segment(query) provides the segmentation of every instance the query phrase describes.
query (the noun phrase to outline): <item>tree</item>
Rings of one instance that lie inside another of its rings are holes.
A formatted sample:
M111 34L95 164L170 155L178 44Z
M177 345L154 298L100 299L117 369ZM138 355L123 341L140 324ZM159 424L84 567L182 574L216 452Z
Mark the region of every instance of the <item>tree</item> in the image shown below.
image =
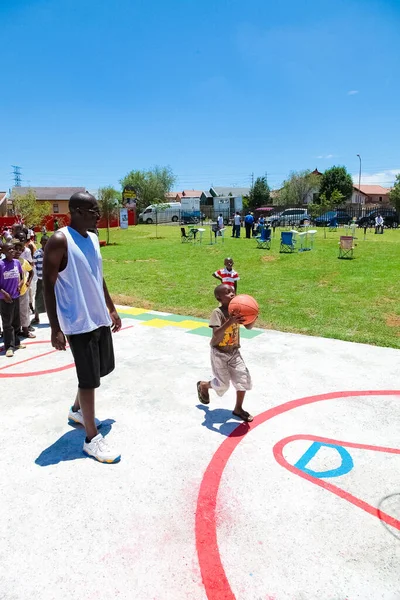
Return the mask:
M333 167L325 171L322 177L320 193L325 195L330 202L332 194L336 191L342 195L342 202L350 201L353 191L353 181L351 176L343 166L333 166Z
M102 217L106 219L107 223L107 237L106 241L109 245L110 237L110 221L116 214L117 216L121 201L121 193L116 190L110 186L106 186L108 187L99 188L98 193L98 201Z
M255 182L250 191L248 199L248 208L254 209L269 204L271 200L270 195L270 189L268 185L266 176L256 178Z
M277 203L288 206L302 205L313 201L314 195L318 193L320 186L320 181L321 177L315 174L313 174L308 170L297 172L292 172L287 180L285 180L277 198Z
M400 213L400 175L399 173L396 177L395 183L389 195L389 198L392 203L396 209L397 212Z
M37 201L36 195L33 189L29 188L26 194L20 195L14 188L12 196L14 214L22 218L24 222L27 226L40 226L45 217L52 213L52 208L50 202Z
M131 186L135 189L137 196L137 207L139 211L145 209L148 205L161 203L165 202L165 197L167 193L171 191L175 183L176 178L170 167L162 167L156 166L146 171L136 170L130 171L120 182L122 187Z

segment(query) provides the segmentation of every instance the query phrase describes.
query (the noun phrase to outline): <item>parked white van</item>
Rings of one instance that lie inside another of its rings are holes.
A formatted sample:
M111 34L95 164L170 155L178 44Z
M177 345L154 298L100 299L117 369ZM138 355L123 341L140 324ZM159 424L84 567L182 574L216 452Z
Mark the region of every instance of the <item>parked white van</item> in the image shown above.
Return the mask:
M173 222L178 222L180 218L181 208L181 202L170 202L172 203L157 205L149 205L143 212L139 214L139 221L147 224Z

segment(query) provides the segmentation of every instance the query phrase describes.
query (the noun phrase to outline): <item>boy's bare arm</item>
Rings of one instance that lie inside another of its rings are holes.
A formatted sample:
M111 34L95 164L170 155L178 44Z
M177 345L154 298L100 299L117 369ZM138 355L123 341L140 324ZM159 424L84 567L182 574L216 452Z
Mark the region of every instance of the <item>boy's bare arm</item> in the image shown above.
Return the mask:
M212 276L220 281L222 281L221 277L217 275L216 275L215 271L213 274L212 272Z
M241 324L244 318L236 314L230 316L221 326L217 327L212 327L213 331L213 334L211 342L212 345L215 346L222 342L224 337L225 331L230 326L235 323Z
M252 321L254 322L245 325L245 328L249 330L253 328L255 323L255 321Z

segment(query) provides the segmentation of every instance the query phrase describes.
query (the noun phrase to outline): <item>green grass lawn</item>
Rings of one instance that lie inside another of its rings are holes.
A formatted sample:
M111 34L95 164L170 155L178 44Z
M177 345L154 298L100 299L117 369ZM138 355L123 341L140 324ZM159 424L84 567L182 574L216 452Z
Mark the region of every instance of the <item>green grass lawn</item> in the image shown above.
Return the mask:
M314 251L280 255L278 229L270 251L257 249L256 240L232 239L228 230L224 243L210 246L208 226L202 245L180 244L180 227L171 225L158 226L158 240L154 226L141 225L124 230L112 230L111 243L116 243L102 249L105 275L112 296L117 303L207 318L215 305L213 290L217 282L211 275L216 269L222 267L225 256L232 256L241 279L237 291L255 296L260 306L259 326L285 331L395 347L400 348L400 308L399 304L400 230L386 230L383 236L368 232L365 241L363 230L358 230L354 260L338 260L338 239L346 231L326 232L320 228L315 239ZM105 231L100 231L100 239L105 239Z

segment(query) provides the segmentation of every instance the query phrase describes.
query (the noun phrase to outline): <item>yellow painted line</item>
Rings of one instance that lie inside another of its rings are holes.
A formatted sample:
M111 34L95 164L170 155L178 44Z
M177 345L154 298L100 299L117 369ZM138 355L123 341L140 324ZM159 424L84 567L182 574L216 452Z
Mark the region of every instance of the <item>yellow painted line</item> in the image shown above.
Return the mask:
M122 314L127 314L138 315L147 313L148 311L144 309L136 308L124 308L117 311L121 313Z
M157 318L151 320L140 323L142 324L140 325L147 326L158 328L162 328L168 326L174 326L175 324L176 323L172 322Z
M165 320L161 318L154 318L156 319L149 320L141 323L141 325L146 326L160 328L166 327L168 326L187 330L191 330L199 328L204 327L204 323L196 321L188 320L179 322L169 321Z
M186 329L192 330L194 329L201 328L208 325L206 324L208 323L203 322L188 320L187 320L176 323L176 326Z

